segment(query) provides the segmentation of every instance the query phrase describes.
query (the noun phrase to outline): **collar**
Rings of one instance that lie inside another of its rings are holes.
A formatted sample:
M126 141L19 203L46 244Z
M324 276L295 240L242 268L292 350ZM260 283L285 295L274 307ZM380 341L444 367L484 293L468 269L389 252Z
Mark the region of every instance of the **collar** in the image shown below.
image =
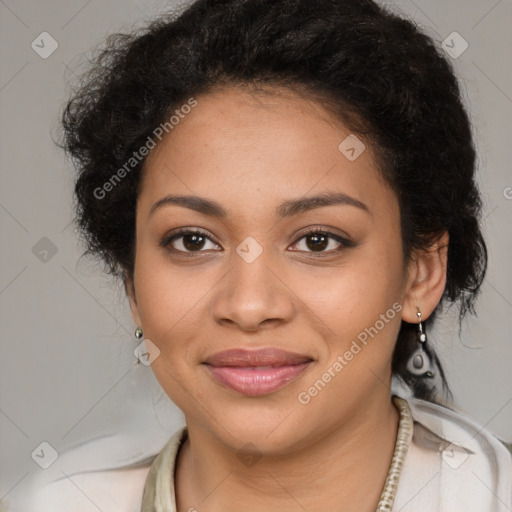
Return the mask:
M399 505L404 500L403 496L412 489L405 489L407 482L419 486L419 473L430 472L437 474L438 482L413 504L414 510L429 509L445 512L453 512L454 508L458 510L487 510L491 512L505 511L508 503L512 506L512 459L508 451L497 438L476 423L452 409L425 401L402 396L409 406L413 422L412 442L415 446L413 453L407 453L404 468L407 481L398 483ZM181 444L188 436L186 425L176 432L154 460L146 481L141 512L176 512L176 500L173 482L176 457ZM483 492L475 475L486 482L489 492ZM467 506L460 508L461 498ZM406 504L405 512L413 509ZM432 509L433 499L436 504Z

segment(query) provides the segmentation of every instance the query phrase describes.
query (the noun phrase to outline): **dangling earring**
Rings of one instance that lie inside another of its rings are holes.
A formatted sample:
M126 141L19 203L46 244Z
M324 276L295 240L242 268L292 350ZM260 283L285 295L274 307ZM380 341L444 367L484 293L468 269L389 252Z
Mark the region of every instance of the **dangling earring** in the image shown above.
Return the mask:
M425 377L432 378L433 374L430 370L430 358L426 349L426 343L427 339L422 320L419 308L417 308L418 310L417 314L419 323L418 324L418 329L416 335L419 346L413 353L407 365L409 372L415 375L420 375Z
M139 325L136 329L134 334L137 339L139 340L143 338L143 331L141 327ZM141 362L139 357L137 354L137 360L135 364L136 366L140 365Z

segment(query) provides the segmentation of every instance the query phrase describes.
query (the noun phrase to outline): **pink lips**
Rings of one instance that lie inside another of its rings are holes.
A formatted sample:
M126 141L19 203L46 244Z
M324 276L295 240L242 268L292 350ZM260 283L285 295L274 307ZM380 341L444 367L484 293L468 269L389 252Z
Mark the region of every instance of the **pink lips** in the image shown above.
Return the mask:
M271 348L252 350L236 349L220 352L209 357L205 362L208 369L214 378L221 383L247 396L257 396L267 394L284 386L299 376L312 362L312 358L298 354Z

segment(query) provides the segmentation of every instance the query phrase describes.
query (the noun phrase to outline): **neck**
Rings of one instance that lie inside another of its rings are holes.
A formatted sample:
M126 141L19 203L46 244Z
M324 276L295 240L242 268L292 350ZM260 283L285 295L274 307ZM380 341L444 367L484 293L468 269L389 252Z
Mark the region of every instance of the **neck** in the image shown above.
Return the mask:
M247 467L241 464L236 451L226 445L194 423L187 421L188 437L180 450L176 467L175 483L178 512L183 512L196 509L202 512L238 512L240 503L249 504L251 512L274 510L332 510L341 509L345 512L375 511L384 485L395 446L399 417L398 411L387 396L379 395L374 401L354 410L349 421L299 450L287 455L262 456L254 466Z

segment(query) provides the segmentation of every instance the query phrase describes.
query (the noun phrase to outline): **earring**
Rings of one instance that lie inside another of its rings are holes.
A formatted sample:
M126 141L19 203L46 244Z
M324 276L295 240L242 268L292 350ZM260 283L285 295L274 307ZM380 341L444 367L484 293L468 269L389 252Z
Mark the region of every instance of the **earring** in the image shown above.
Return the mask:
M140 340L142 337L143 339L143 331L141 327L139 326L137 326L137 327L134 334L136 338ZM139 357L136 353L137 359L136 363L135 361L135 366L139 366L141 362Z
M412 355L407 365L409 372L415 375L420 375L425 377L432 378L433 374L430 370L430 359L426 347L427 337L425 333L420 310L418 309L417 315L418 317L418 327L416 335L419 345Z

